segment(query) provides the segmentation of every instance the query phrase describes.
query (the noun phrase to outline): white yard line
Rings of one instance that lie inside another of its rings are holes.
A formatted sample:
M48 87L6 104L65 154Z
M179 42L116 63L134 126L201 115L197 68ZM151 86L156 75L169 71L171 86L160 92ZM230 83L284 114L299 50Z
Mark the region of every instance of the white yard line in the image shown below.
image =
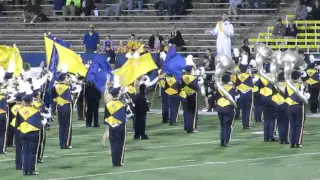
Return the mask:
M293 157L305 156L316 155L320 154L320 152L314 152L312 153L305 153L297 154L282 156L265 157L259 158L245 159L233 160L229 161L211 162L205 162L197 164L187 165L174 166L170 166L155 168L144 169L127 171L106 173L102 173L89 175L78 176L66 177L62 178L46 179L49 180L61 180L74 179L78 179L85 178L102 176L113 175L125 174L136 173L140 173L153 171L157 171L175 169L179 169L191 167L207 166L214 165L226 164L242 162L248 162L262 160L266 160L277 159Z
M181 129L183 132L183 127L181 126L179 127L170 128L160 129L152 129L148 130L147 128L146 132L162 132L166 131L177 130ZM75 137L82 137L96 135L101 135L102 137L103 133L89 133L87 134L82 134L76 135L72 135L73 139ZM202 126L197 126L200 128L211 127L216 125L204 125ZM60 137L49 137L51 138L46 138L49 139L57 139ZM135 132L130 131L126 132L129 134L133 134ZM76 126L79 127L86 127L84 126Z
M165 145L155 146L145 147L142 149L155 149L164 148L177 147L192 146L196 145L213 144L217 144L221 142L219 141L208 141L206 142L189 143L185 144L175 144ZM67 156L87 155L90 154L90 155L94 154L105 153L109 151L107 150L103 151L96 151L92 152L74 153L66 154L59 156L44 156L44 158L59 158ZM244 141L255 139L260 139L263 137L257 137L259 138L255 138L237 139L231 140L231 142ZM14 159L7 159L3 160L0 160L0 162L3 162L14 161ZM130 147L129 148L130 150Z
M264 164L266 163L264 162L257 162L255 163L250 163L249 166L259 165Z

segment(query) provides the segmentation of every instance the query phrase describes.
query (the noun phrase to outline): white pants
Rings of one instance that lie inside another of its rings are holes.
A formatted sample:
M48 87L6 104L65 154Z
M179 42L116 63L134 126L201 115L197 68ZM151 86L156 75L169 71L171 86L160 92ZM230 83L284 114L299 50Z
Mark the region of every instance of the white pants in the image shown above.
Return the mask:
M217 38L217 43L216 41L217 49L217 54L225 54L229 56L230 58L232 57L231 52L231 39L229 38Z

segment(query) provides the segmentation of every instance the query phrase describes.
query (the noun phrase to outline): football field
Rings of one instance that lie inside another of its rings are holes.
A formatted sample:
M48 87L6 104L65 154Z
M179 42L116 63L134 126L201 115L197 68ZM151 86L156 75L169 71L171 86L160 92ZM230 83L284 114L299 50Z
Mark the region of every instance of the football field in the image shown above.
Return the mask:
M47 134L47 143L44 156L44 163L36 165L40 176L23 177L22 172L14 169L14 148L8 148L8 154L0 156L0 180L32 179L51 180L66 180L70 179L91 180L103 180L107 179L120 180L276 180L320 180L320 120L315 118L308 118L305 124L304 147L300 149L290 149L288 145L281 145L276 142L263 142L262 123L252 123L252 130L243 130L240 121L236 121L232 135L232 147L220 147L219 134L219 120L214 115L199 117L199 133L193 134L184 133L182 123L178 126L171 126L159 123L163 120L159 114L149 114L147 121L147 130L150 140L133 140L132 122L128 123L126 142L125 167L111 167L111 158L108 152L108 146L101 146L101 138L106 128L101 122L101 128L86 128L83 121L78 121L75 116L73 123L73 150L61 150L58 145L58 134L57 121L54 122L52 127Z

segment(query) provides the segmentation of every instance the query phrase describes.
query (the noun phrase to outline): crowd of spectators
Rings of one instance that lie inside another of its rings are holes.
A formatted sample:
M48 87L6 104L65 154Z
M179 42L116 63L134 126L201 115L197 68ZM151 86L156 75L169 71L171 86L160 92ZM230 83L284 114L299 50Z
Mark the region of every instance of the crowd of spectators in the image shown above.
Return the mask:
M276 25L274 26L273 30L272 35L277 38L285 38L283 37L290 38L296 38L298 31L296 26L292 20L289 21L288 25L283 24L282 20L283 19L279 18Z

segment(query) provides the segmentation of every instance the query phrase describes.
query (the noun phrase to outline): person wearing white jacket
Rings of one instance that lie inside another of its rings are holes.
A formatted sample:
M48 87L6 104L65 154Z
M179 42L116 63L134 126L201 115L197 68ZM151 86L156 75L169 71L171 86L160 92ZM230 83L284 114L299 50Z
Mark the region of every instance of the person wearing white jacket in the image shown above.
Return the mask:
M217 54L223 54L228 55L231 59L231 37L234 36L234 28L232 24L228 19L228 15L227 13L223 13L222 16L222 20L217 23L216 27L212 30L207 30L206 29L205 34L213 35L217 35L217 39L216 43L217 47Z

